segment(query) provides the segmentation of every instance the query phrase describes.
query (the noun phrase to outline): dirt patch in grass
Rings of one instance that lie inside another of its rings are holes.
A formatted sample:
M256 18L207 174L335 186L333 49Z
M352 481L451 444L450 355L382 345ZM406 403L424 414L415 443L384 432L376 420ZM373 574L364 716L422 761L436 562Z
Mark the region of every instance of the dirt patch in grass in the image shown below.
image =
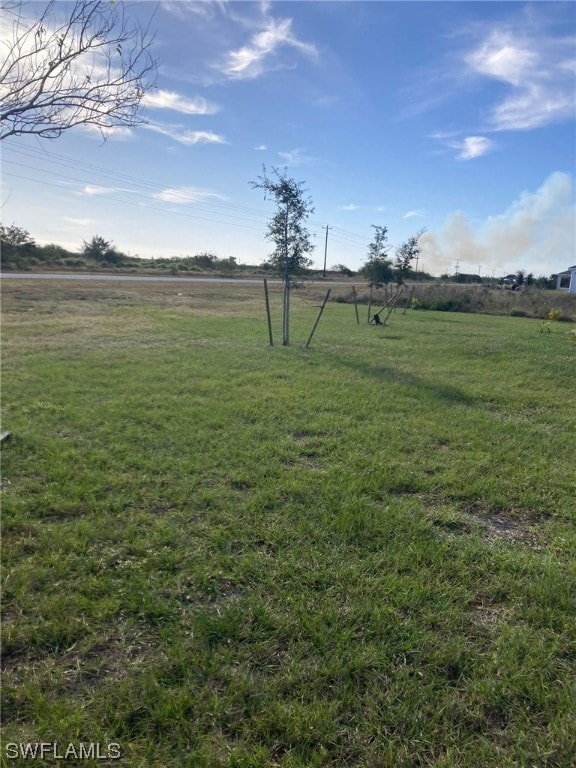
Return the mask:
M107 682L116 682L124 678L137 667L143 667L151 660L158 661L158 651L154 642L140 629L119 627L115 631L95 642L86 639L74 644L60 653L41 656L36 656L32 653L22 654L3 659L2 670L3 682L7 687L18 688L33 679L39 682L47 681L52 692L76 693L88 689L95 689Z
M493 508L481 501L476 501L464 507L463 511L465 515L479 523L485 529L485 537L492 540L503 538L510 541L522 543L534 549L542 549L543 533L541 526L544 520L541 516L536 517L532 514L513 508Z
M474 615L477 621L482 625L489 628L496 627L499 623L510 611L502 605L488 605L481 603L474 606Z
M432 519L433 524L443 538L475 533L480 533L485 540L492 541L505 540L525 545L538 551L543 548L545 541L543 526L545 518L524 510L513 508L495 507L482 500L458 504L456 509L445 499L433 498L432 505L436 511Z

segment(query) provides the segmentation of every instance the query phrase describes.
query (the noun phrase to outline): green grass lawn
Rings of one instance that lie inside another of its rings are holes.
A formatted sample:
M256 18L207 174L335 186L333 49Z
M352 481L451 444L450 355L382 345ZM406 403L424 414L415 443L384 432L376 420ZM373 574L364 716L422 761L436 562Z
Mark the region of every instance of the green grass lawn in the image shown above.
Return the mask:
M563 322L544 334L535 319L427 312L396 312L384 329L356 324L353 306L329 302L310 349L302 349L321 302L310 288L293 300L292 346L269 348L261 287L17 282L3 284L3 427L14 434L3 445L3 765L31 764L9 758L7 745L38 742L118 744L122 757L109 764L158 768L344 768L485 768L573 766L576 746L576 438L576 349ZM280 319L279 288L272 297L276 332ZM67 762L47 757L34 765L61 765ZM94 758L81 765L108 764Z

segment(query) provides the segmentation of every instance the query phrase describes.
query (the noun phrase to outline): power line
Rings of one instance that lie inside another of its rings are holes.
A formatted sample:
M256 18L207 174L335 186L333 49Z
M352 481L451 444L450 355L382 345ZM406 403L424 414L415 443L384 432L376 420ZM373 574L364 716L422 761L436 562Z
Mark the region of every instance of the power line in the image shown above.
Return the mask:
M186 193L186 187L182 189L166 183L153 182L131 175L108 169L56 153L19 145L7 140L4 145L9 147L12 151L26 159L43 162L69 170L78 175L70 175L57 171L4 158L4 162L43 174L50 174L62 179L85 185L93 184L106 190L105 186L94 178L103 179L108 183L136 186L138 189L118 189L98 192L98 198L183 217L257 231L261 231L270 215L268 211L222 200L197 200L193 191ZM357 250L366 247L366 237L337 226L327 226L313 219L309 224L314 229L326 230L326 242L329 228L331 232L331 242L347 249ZM164 208L111 196L109 192L121 193L147 199L151 197L158 199L162 193L166 193L172 189L178 196L178 201L166 199L163 202L176 204L186 209L211 215L207 216L175 210L169 207ZM69 191L69 187L13 173L6 173L8 176ZM325 262L326 260L327 241L325 247Z
M57 153L41 150L34 147L22 147L8 140L3 143L13 151L35 160L39 159L43 161L76 171L86 172L107 179L126 184L135 184L141 187L157 192L174 189L185 199L187 194L167 182L156 183L128 174L118 172L65 156ZM202 205L202 210L209 211L213 208L233 211L264 222L269 216L269 212L264 210L226 201L208 200L203 200L199 203L195 201L193 192L188 195L191 204ZM366 246L366 237L339 227L332 227L337 236L333 234L332 240L342 245ZM310 225L318 229L324 230L325 225L319 221L311 220ZM68 177L72 180L87 184L96 182L91 179ZM34 170L42 172L49 172L35 166ZM135 190L124 190L136 194ZM218 209L213 213L221 213ZM4 162L16 162L6 160Z
M84 180L58 172L35 168L31 166L11 160L4 160L4 162L31 170L35 170L41 173L49 173L60 178L86 184ZM255 217L240 216L235 214L217 210L213 211L200 203L193 206L197 210L228 218L239 219L242 221L250 221ZM151 196L134 190L115 189L111 191L118 192L123 192L147 199ZM188 196L184 194L183 197L189 199L190 203L177 203L186 207L191 207L194 202L194 198L192 194ZM107 199L110 197L105 193L98 193L98 197ZM18 178L26 179L30 181L34 181L34 179L22 176ZM220 219L213 219L214 222L223 223ZM18 177L15 173L11 175ZM172 201L163 201L168 203ZM66 188L61 186L58 188Z
M15 152L36 159L40 159L44 161L77 171L88 172L99 176L126 184L133 184L156 191L163 191L167 189L178 189L167 183L155 183L130 175L121 173L53 153L41 151L31 147L16 148L10 141L6 142ZM218 208L230 209L238 212L263 218L269 215L264 210L228 202L212 200L214 201L204 201L205 204ZM96 183L92 180L75 179L83 183ZM33 170L42 170L35 166ZM189 198L193 201L193 193Z
M144 208L160 212L164 214L168 213L174 215L216 223L227 223L209 218L173 210L160 208L142 203L116 198L104 194L99 196L104 199L140 208ZM52 187L59 189L67 189L61 185L12 173L8 171L5 175ZM245 229L249 229L260 232L260 228L250 226L241 224L227 224L231 227L240 227Z

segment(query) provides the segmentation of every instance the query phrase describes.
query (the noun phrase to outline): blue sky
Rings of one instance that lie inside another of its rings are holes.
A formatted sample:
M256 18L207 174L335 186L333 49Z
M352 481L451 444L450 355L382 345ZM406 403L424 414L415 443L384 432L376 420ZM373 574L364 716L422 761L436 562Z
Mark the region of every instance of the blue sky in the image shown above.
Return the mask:
M128 14L146 21L153 11L154 53L159 62L157 88L146 97L147 126L112 132L104 143L98 132L77 128L54 141L18 136L2 141L2 221L26 227L40 243L55 242L74 249L98 233L132 256L179 256L207 251L245 263L260 263L272 249L263 236L272 207L250 184L266 167L287 167L289 175L306 183L316 209L309 226L316 239L315 264L323 265L326 228L329 224L327 264L362 265L375 225L387 226L392 248L424 227L420 267L435 274L455 270L500 276L523 268L538 275L559 271L576 262L574 174L576 169L576 5L572 2L207 2L163 0L126 4Z

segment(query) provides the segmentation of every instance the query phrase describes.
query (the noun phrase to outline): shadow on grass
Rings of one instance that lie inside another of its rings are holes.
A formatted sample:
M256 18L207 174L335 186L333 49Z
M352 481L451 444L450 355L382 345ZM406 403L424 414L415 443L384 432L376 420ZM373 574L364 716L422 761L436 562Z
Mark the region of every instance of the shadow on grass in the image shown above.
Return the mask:
M325 361L333 366L347 368L356 372L388 383L397 384L403 387L409 388L443 402L448 403L472 406L478 402L477 398L459 388L440 382L432 382L408 372L399 370L379 362L374 364L367 363L356 359L347 358L337 354L323 351L322 354Z

